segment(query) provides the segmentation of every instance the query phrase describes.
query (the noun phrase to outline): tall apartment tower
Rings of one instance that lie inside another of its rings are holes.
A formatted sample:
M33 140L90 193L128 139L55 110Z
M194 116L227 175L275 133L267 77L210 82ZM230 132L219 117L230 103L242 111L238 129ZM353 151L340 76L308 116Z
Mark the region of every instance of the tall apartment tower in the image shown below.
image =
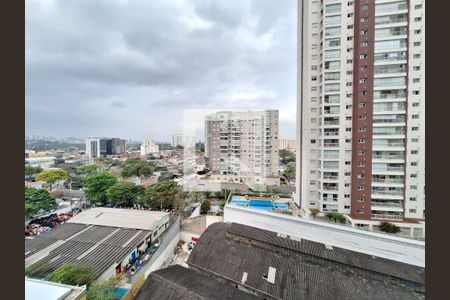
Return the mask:
M85 142L86 144L86 150L85 155L89 158L96 158L100 157L100 140L101 139L97 138L89 137L91 138L86 138Z
M208 166L218 178L222 178L222 181L240 182L252 185L256 184L279 185L278 168L278 110L265 110L255 111L227 111L219 112L207 116L205 122L205 155L207 159Z
M352 223L361 226L382 221L394 222L425 219L425 9L425 0L319 0L303 1L299 0L298 44L298 120L297 183L296 200L307 211L313 209L322 212L336 212L347 214Z

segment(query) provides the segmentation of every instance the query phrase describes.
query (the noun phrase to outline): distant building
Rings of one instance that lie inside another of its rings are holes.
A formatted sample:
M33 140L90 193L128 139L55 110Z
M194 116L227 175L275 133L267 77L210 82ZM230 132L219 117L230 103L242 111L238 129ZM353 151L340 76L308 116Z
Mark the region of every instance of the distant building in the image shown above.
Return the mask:
M126 153L126 140L118 138L112 138L111 141L111 154L122 154Z
M182 146L185 147L189 146L190 147L195 147L195 142L196 144L195 137L193 136L187 136L179 134L174 134L172 137L172 144L171 142L172 147Z
M95 158L104 157L108 155L118 154L122 154L126 153L126 141L122 139L118 138L86 138L86 156L89 158Z
M86 138L86 156L89 158L99 158L100 156L100 140L99 138L89 137L90 138Z
M279 140L279 150L286 149L295 152L296 150L296 140L291 139L287 139L281 138Z
M222 178L230 176L228 182L236 182L236 178L246 184L266 184L267 179L271 178L271 184L274 178L278 178L278 110L258 110L238 112L224 111L215 113L207 116L205 122L205 154L209 169Z
M142 144L140 149L141 153L142 157L143 156L155 153L155 152L159 152L159 146L156 144L150 139L146 139Z
M25 160L25 164L27 164L31 166L38 166L44 168L48 168L52 167L55 163L55 160L56 158L52 156L47 156L45 157L36 157L26 158Z

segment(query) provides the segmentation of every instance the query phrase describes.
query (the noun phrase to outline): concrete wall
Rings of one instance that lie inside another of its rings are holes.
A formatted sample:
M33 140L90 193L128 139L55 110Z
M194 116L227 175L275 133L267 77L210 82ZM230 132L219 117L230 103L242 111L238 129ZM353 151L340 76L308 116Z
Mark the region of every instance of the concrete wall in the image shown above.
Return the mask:
M381 257L406 263L423 267L425 266L425 242L415 240L359 230L351 227L342 226L303 219L296 217L261 211L253 209L231 205L226 205L224 209L224 222L232 222L267 230L326 244Z
M166 231L165 235L162 236L159 248L152 256L146 264L150 267L141 269L141 271L145 271L145 278L152 272L160 269L162 265L170 256L172 254L180 239L180 218L178 218L170 228ZM138 271L138 276L134 276L134 278L140 277Z

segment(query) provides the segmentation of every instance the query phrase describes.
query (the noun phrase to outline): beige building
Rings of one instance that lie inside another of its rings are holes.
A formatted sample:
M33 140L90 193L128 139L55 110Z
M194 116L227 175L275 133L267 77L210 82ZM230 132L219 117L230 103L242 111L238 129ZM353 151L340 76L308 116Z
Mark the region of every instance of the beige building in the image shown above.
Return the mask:
M296 150L296 140L291 139L287 139L281 138L279 140L279 150L286 149L295 152Z
M228 182L236 182L237 176L240 182L251 185L256 184L279 184L279 180L272 179L278 177L278 110L254 110L252 111L242 111L238 112L226 111L218 112L207 116L205 122L205 154L208 166L212 170L214 175L223 175L215 178L228 178Z
M298 129L297 133L298 149L302 150L297 155L297 201L306 212L312 209L322 212L336 212L346 214L354 225L361 226L378 225L381 221L402 222L422 222L425 217L425 11L425 0L402 0L346 1L328 0L324 1L299 1L298 94Z

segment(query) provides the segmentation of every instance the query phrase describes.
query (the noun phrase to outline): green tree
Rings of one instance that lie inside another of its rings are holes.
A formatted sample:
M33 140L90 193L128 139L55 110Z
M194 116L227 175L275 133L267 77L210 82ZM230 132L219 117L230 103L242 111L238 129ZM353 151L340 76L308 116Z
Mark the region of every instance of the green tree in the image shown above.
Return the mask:
M394 234L400 232L400 227L399 227L394 224L387 222L382 222L379 227L380 231L388 233L390 233Z
M220 204L220 206L219 206L221 210L223 210L225 205L226 205L226 202L225 201L221 201Z
M296 158L296 157L295 153L286 149L283 149L279 150L279 155L281 163L285 165L289 163L290 162L295 162Z
M222 197L222 192L221 191L217 191L215 192L214 193L215 197L218 198Z
M286 169L283 173L283 175L286 179L290 181L294 179L295 179L295 175L296 171L295 167L291 165L288 165Z
M86 285L90 283L97 277L97 273L93 270L95 269L90 265L85 265L73 263L69 263L63 265L55 270L48 276L48 280L54 282L71 285L78 286Z
M87 177L85 181L85 191L87 199L92 202L104 204L107 199L107 191L109 188L117 183L117 178L109 173L97 173L99 174L94 174Z
M67 171L63 170L47 170L37 174L36 179L42 181L44 181L50 186L54 183L59 180L65 180L69 178Z
M139 203L143 205L152 209L159 209L161 210L166 209L170 209L174 208L174 202L180 195L181 191L177 183L173 181L168 180L166 181L159 182L147 188L144 192L139 199Z
M107 196L107 201L112 204L127 207L132 207L136 203L138 198L143 191L143 187L139 185L135 185L134 183L126 182L119 182L109 188L106 192Z
M194 202L198 202L203 198L204 194L202 192L198 191L193 191L192 194L192 198Z
M85 182L86 178L82 176L78 175L79 176L71 176L69 179L69 187L74 190L77 190L84 187Z
M37 189L30 187L25 187L25 219L29 219L34 215L41 211L46 212L51 211L57 208L58 206L56 202L54 197L50 196L49 192L44 189Z
M203 194L205 198L209 198L211 196L211 192L209 191L204 191Z
M331 212L327 213L326 212L325 218L331 221L332 220L336 222L343 223L343 225L346 221L346 219L342 214Z
M92 164L90 165L84 165L77 168L76 171L77 174L90 175L100 172L101 168L102 167L96 164Z
M42 172L44 170L39 166L34 167L29 165L25 165L25 175L28 176L34 175Z
M201 205L201 208L200 209L202 214L204 214L208 213L211 207L211 204L209 200L204 200Z
M121 279L121 276L115 277L117 276L112 277L106 281L102 282L95 282L90 285L87 290L86 295L87 300L115 300L114 288L115 288Z
M25 276L32 278L40 278L44 276L39 276L39 274L49 265L49 261L45 260L41 260L33 264L25 269Z
M141 177L141 178L150 176L154 173L156 168L154 164L152 162L146 161L136 158L130 158L125 161L124 167L121 174L123 178L127 178L132 176L136 176Z
M315 219L317 215L317 212L315 211L313 211L310 213L311 217Z

